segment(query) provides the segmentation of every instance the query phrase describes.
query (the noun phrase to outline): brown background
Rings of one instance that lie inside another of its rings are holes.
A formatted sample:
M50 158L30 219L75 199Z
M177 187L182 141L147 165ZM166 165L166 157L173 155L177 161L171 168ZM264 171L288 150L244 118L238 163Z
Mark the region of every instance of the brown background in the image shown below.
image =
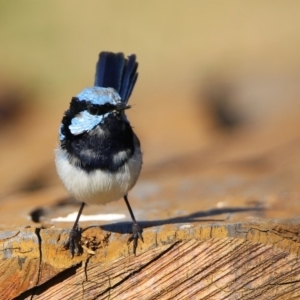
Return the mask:
M300 148L299 110L300 106L299 68L300 64L300 5L297 1L287 3L279 1L265 2L157 1L145 2L129 0L125 1L26 1L15 2L0 1L0 181L1 227L30 224L27 215L37 207L51 207L68 195L56 176L52 153L57 143L57 134L63 112L67 109L70 99L84 87L92 85L98 53L104 50L138 54L140 76L130 102L133 108L127 113L142 143L144 155L144 165L141 178L131 194L132 205L139 220L163 220L199 212L201 221L207 215L210 220L265 218L291 218L299 216ZM97 209L104 213L115 212L127 214L125 205L120 201ZM243 207L252 210L238 213ZM69 210L58 213L64 216ZM49 214L58 214L56 209ZM17 213L19 218L11 218Z

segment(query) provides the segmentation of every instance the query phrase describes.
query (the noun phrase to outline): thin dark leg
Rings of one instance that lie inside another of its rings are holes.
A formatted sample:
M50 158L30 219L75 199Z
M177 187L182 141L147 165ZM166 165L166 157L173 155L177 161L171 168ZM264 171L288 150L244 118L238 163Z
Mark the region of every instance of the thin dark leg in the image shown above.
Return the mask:
M74 255L74 254L79 255L82 253L82 248L80 244L81 232L80 228L78 228L78 225L79 219L85 205L86 204L82 202L82 203L79 210L74 224L69 234L69 237L67 241L64 246L65 249L69 249L69 250L73 259Z
M128 199L127 195L124 195L124 199L132 219L133 223L132 230L132 234L129 238L128 240L128 244L132 242L133 240L133 252L135 256L136 254L136 250L138 243L138 239L140 239L143 243L144 241L142 235L142 230L138 224L137 223L130 205Z

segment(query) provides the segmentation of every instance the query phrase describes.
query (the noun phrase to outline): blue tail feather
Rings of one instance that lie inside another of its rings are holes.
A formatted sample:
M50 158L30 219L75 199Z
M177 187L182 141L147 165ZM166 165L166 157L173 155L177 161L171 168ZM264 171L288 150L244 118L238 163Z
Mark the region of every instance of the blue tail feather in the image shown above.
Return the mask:
M121 88L119 92L119 95L120 93L122 99L123 99L127 102L130 96L137 79L138 75L137 71L138 65L136 61L136 57L134 54L129 56L124 69L124 73L123 75Z
M110 87L115 89L119 94L123 102L127 103L137 79L138 75L137 70L138 64L136 61L136 57L134 54L129 56L128 59L124 58L124 53L101 52L99 55L99 59L96 66L95 86L104 87Z

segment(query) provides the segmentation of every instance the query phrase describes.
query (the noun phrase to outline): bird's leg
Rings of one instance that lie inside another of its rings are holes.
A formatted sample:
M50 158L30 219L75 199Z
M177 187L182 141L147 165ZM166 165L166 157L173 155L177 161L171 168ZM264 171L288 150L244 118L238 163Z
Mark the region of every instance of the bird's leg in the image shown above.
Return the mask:
M69 237L67 241L64 245L64 248L69 250L73 259L75 253L75 255L80 255L82 252L82 248L80 244L81 233L81 229L78 226L79 219L85 205L86 204L82 202L82 203L78 212L77 217L73 226L69 234Z
M136 254L136 250L138 243L138 239L139 239L143 242L144 242L142 234L143 231L137 223L130 205L128 199L127 195L124 195L124 199L132 219L133 223L132 230L132 234L129 238L128 240L128 244L130 244L133 240L133 252L135 256Z

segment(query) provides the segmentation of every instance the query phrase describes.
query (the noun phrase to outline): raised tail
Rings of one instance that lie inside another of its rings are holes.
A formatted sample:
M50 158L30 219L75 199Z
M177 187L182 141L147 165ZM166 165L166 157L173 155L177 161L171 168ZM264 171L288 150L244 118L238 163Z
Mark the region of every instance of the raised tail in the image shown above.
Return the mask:
M136 61L136 57L134 54L129 56L125 58L123 53L101 52L99 55L99 59L96 66L95 82L94 86L105 87L110 87L115 89L119 94L123 102L127 103L136 82L138 75L137 70L138 64Z

